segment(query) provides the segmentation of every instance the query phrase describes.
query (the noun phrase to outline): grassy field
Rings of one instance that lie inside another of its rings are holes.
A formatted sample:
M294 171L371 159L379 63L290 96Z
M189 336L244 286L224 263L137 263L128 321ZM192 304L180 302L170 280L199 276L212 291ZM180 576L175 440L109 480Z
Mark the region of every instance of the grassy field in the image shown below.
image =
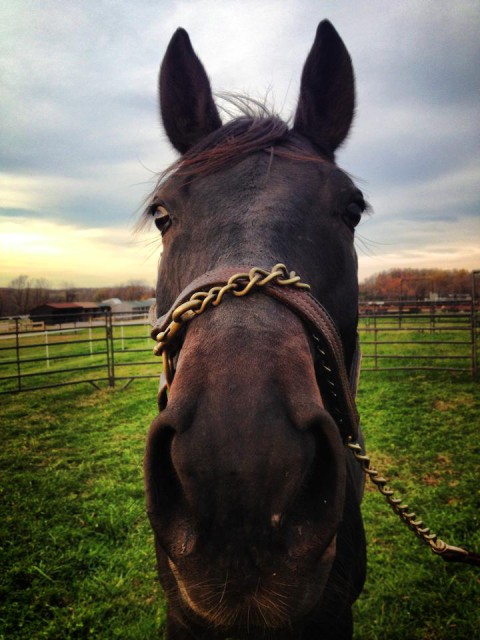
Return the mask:
M145 433L155 413L156 380L135 381L125 392L118 388L98 391L86 385L2 397L1 510L0 639L28 640L33 638L64 639L82 638L140 640L159 637L164 619L164 604L156 578L152 537L144 511L142 462ZM425 521L446 541L480 550L479 445L479 383L463 374L365 373L360 384L359 405L370 454L375 465L389 475L393 485ZM373 490L366 491L364 513L369 545L369 573L364 593L355 608L356 637L365 640L455 640L479 638L480 621L480 570L463 565L447 565L423 546L396 518Z

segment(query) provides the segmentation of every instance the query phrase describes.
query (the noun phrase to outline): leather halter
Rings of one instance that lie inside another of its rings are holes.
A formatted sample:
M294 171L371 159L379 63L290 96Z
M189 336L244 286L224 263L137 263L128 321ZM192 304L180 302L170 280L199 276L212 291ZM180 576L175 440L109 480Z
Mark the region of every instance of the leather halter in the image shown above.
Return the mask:
M300 318L312 337L318 357L316 364L316 377L323 399L336 423L344 441L356 441L358 437L359 421L355 400L360 364L360 351L358 345L358 340L350 371L347 373L341 340L335 324L322 304L307 291L289 286L283 286L270 282L261 288L262 292L282 303ZM232 276L240 271L250 271L250 267L236 266L216 269L203 274L188 285L177 298L168 312L153 322L152 338L157 339L170 325L174 311L181 305L188 301L195 292L206 290L225 283ZM159 345L158 355L172 348L170 342L166 340ZM163 396L161 403L165 407L167 397L165 387L159 394Z

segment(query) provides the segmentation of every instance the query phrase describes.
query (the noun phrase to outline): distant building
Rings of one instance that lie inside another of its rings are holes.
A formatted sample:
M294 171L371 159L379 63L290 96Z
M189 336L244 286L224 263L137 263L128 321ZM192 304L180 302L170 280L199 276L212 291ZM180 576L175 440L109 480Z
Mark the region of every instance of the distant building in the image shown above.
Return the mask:
M112 313L117 314L122 314L124 319L130 319L139 316L143 314L148 314L150 308L155 302L155 298L148 298L150 299L139 301L126 301L111 307Z
M61 324L88 320L98 315L100 309L98 304L91 302L65 302L63 303L46 303L38 306L32 309L29 314L29 318L33 321L42 321L46 324Z
M94 314L98 313L99 308L100 308L98 303L85 301L76 301L75 304L81 306L84 310L85 314L88 315L89 313Z
M100 305L102 309L105 308L108 310L114 311L114 307L123 303L122 302L119 298L108 298L110 299L102 300L100 304Z

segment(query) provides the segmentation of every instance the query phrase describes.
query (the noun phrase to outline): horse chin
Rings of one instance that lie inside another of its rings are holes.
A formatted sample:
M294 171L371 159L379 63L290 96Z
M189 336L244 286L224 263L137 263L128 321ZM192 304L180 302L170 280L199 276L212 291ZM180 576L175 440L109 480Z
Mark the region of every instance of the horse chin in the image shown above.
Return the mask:
M259 570L256 575L239 575L234 569L234 561L229 562L230 570L221 569L218 573L224 575L223 580L205 576L212 576L212 567L202 567L203 559L190 558L177 563L169 558L168 565L173 575L183 606L197 619L210 627L225 631L242 630L248 633L257 629L263 632L291 628L321 604L324 592L336 554L336 535L331 541L316 562L312 562L311 558L284 558L279 561L276 570Z

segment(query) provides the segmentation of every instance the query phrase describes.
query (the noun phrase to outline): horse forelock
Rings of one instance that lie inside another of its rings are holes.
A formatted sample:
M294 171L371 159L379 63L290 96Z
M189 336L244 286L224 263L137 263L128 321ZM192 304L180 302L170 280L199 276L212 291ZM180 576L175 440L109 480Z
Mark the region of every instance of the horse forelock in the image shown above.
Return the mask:
M302 136L293 131L278 115L271 113L265 105L252 99L240 96L232 96L228 98L242 114L234 118L206 137L184 154L158 175L157 184L146 200L146 206L139 226L151 219L151 205L162 198L161 193L168 185L172 178L181 178L183 183L213 174L228 166L239 162L248 156L263 151L275 156L301 162L323 163L333 161L327 151L314 147Z

